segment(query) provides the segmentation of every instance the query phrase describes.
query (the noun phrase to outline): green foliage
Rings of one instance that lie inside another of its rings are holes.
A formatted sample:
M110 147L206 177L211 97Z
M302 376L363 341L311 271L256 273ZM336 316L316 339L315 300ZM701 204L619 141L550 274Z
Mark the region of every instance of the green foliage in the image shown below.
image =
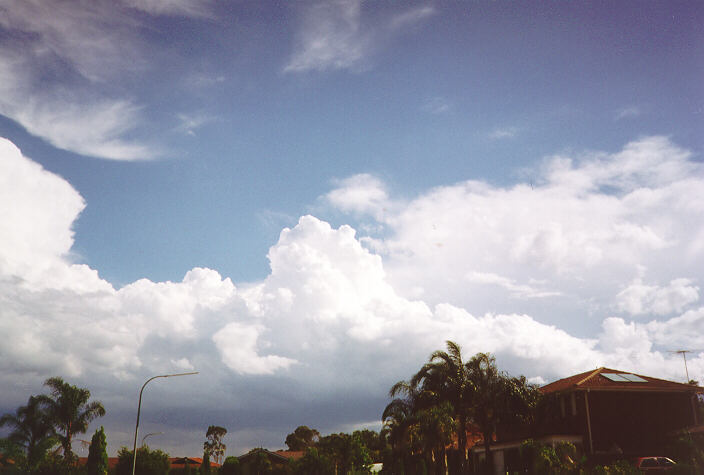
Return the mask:
M103 427L101 426L99 430L96 431L91 440L86 467L87 471L87 475L107 475L108 469L107 442Z
M41 402L45 406L49 419L53 424L56 433L63 450L64 456L67 462L73 460L75 456L72 452L72 438L77 434L85 433L90 422L94 419L105 414L105 410L102 404L96 401L90 402L90 390L67 384L61 377L53 377L46 380L44 384L50 388L50 396L38 396Z
M674 438L669 441L667 453L678 462L678 467L679 473L700 473L704 472L704 437L700 435L695 437L688 433Z
M596 475L602 475L606 474L611 475L635 475L641 472L633 465L626 460L620 460L607 466L597 466L592 469L590 473Z
M293 433L287 435L285 442L289 449L293 451L300 451L305 450L310 447L314 447L318 441L320 436L319 432L315 429L311 429L306 426L300 426L295 429Z
M372 463L367 447L362 443L361 437L342 433L337 434L333 434L320 438L318 445L318 449L321 453L329 458L337 469L338 473L356 472L360 471L366 473Z
M199 471L200 475L210 475L211 471L209 453L210 452L206 451L204 453L202 462Z
M273 470L271 462L268 457L266 453L258 449L253 449L258 452L256 452L251 459L248 464L248 472L251 474L262 475L271 473Z
M292 464L293 473L303 475L326 475L334 473L334 465L330 458L325 455L320 453L316 448L311 447L307 449L305 455L300 459Z
M242 475L242 469L240 465L239 458L231 456L226 458L219 471L219 475Z
M169 455L159 450L152 451L146 446L137 449L136 464L135 475L167 475L170 468ZM133 452L125 447L122 447L118 453L118 461L116 469L116 475L130 475L132 472Z
M69 460L55 452L47 454L35 470L31 472L34 475L85 475L85 468L77 465L74 460Z
M444 471L445 447L451 443L448 432L453 427L456 441L460 449L456 457L456 470L463 474L466 470L467 427L470 421L481 431L484 440L485 452L489 454L491 444L497 425L533 421L541 393L523 377L513 378L498 370L495 359L491 354L478 353L467 362L463 361L460 345L447 340L447 351L435 351L428 361L410 380L397 382L390 390L391 401L382 414L383 431L392 448L392 457L395 466L411 467L414 454L423 453L428 463L436 460L436 466L433 470ZM491 456L487 462L487 470L493 471Z
M203 446L205 452L214 458L214 460L219 463L224 456L226 449L226 445L222 442L222 438L226 435L227 431L224 427L212 425L208 427L206 435L207 439Z
M57 439L54 435L53 425L43 405L41 397L30 396L26 406L20 406L14 414L6 414L0 417L0 427L7 426L12 428L10 435L0 443L0 453L16 462L15 466L24 471L30 472L36 469L46 456L49 450L57 444Z
M521 444L520 449L521 455L529 470L529 473L538 475L547 474L557 474L570 473L576 469L576 464L574 461L576 454L576 449L574 445L565 442L557 444L555 447L539 443L529 438Z

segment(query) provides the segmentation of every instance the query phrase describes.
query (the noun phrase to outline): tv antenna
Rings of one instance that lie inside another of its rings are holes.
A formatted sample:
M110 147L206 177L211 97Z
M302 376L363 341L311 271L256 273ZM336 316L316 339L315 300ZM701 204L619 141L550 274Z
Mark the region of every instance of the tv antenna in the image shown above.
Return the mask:
M668 351L671 353L681 354L683 358L686 374L686 382L689 383L690 379L688 373L686 357L686 354L695 352L695 350L687 350L681 349L683 350L678 350ZM697 353L701 350L696 350Z

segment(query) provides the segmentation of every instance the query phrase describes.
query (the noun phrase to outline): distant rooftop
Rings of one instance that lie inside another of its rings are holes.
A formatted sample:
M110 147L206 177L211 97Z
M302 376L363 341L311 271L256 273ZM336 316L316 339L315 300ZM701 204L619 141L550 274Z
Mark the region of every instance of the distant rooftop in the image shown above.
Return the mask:
M704 388L651 377L619 370L602 367L597 369L575 375L552 382L540 388L543 393L580 390L594 390L645 391L659 392L663 391L686 392L703 392Z

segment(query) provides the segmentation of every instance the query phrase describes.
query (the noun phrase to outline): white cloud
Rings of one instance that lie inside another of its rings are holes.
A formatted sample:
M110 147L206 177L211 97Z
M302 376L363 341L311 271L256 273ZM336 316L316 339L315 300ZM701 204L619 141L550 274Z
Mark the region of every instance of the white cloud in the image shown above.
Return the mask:
M498 128L489 133L489 138L496 140L514 138L517 134L519 130L515 127L507 127L505 128Z
M616 294L624 288L643 267L648 275L667 275L669 281L688 274L695 286L704 276L694 263L702 258L702 247L696 242L704 227L704 183L702 165L689 159L691 154L661 137L649 137L628 144L620 151L612 154L596 153L578 158L554 157L548 161L533 186L521 183L508 187L496 187L483 182L468 181L432 189L407 202L385 196L384 215L377 214L374 207L350 207L344 200L339 208L346 211L366 212L384 226L383 237L369 236L374 248L383 253L390 281L401 294L434 303L450 301L485 311L520 311L520 307L504 300L506 292L516 294L507 285L488 288L485 283L469 282L466 277L478 273L499 275L507 279L504 284L517 282L575 298L581 312L587 313L612 308ZM346 196L347 190L356 188L344 183L329 196ZM383 189L383 184L375 184L373 189ZM538 287L530 282L543 282Z
M615 117L616 120L629 119L637 117L642 115L642 109L636 106L630 106L621 109L616 112Z
M192 136L196 135L195 131L200 128L215 120L214 117L204 114L189 114L181 113L177 115L178 124L175 130L178 132Z
M124 0L125 5L156 15L171 15L195 17L207 17L212 16L210 12L211 4L210 0Z
M417 23L435 14L436 12L435 8L431 6L422 6L413 8L395 15L390 22L390 26L395 29L409 26Z
M144 70L150 66L141 55L143 50L137 33L139 24L122 5L116 2L97 1L84 3L5 0L0 26L6 33L0 49L0 113L22 125L28 132L44 139L56 147L86 155L117 160L130 160L150 158L159 154L158 148L128 137L142 124L141 108L119 88L112 87L112 82L131 72ZM166 5L187 4L187 2L160 2Z
M292 359L274 355L258 356L257 351L257 341L264 327L258 326L249 326L233 322L227 325L214 334L212 338L221 353L223 361L228 367L241 374L271 374L279 369L288 367L297 362Z
M425 100L421 106L421 110L436 115L445 113L449 111L451 107L449 103L445 99L441 97L435 97Z
M359 174L342 180L338 180L334 183L338 186L325 196L327 202L343 211L364 214L369 214L381 219L384 213L391 205L385 184L381 182L378 178L368 174Z
M390 36L431 16L436 11L431 7L420 7L406 10L391 16L383 16L372 19L363 17L362 0L334 0L311 3L302 10L300 28L296 33L294 41L294 49L290 59L284 68L284 72L324 71L333 70L356 70L364 67L366 59L380 46L387 42Z
M497 285L506 289L513 295L519 297L526 297L535 298L550 297L560 295L560 293L547 290L543 290L526 284L518 284L511 279L491 273L487 273L472 271L467 277L467 281L473 283L480 284Z
M699 288L688 279L681 278L672 280L667 286L661 287L654 285L646 285L642 283L641 279L637 279L617 295L617 305L619 309L633 315L651 314L658 315L666 315L680 312L688 305L699 300Z
M295 48L292 58L283 70L289 72L300 72L310 70L347 69L356 65L363 59L367 50L370 46L370 39L361 30L360 20L361 0L336 0L329 2L321 2L308 6L303 16L302 29L298 33L295 42Z
M73 243L72 226L84 206L83 199L66 181L34 164L7 141L0 141L0 307L0 383L29 374L38 381L55 373L86 380L111 397L132 399L136 379L166 370L200 370L204 383L187 386L211 407L265 406L288 414L299 401L328 400L344 393L353 406L357 398L384 397L390 383L410 376L447 338L460 342L467 357L481 350L495 353L502 368L542 382L603 365L676 380L684 378L681 359L666 350L704 347L704 307L687 310L702 279L701 248L691 245L702 230L703 175L685 152L665 139L644 139L616 153L586 156L580 160L552 159L537 186L498 187L476 181L435 188L409 201L392 199L383 182L369 175L352 176L326 197L329 203L383 225L383 236L359 237L350 225L337 228L314 216L303 216L294 227L284 229L268 254L272 272L262 281L236 285L212 269L194 268L179 283L139 280L116 290L88 266L71 263L69 252ZM643 309L667 308L675 316L640 324L608 314L627 298L618 291L640 285L633 274L648 282L670 282L630 298ZM687 359L692 378L704 376L704 353ZM666 169L670 180L660 179L633 164L643 157L642 166ZM130 390L114 396L116 380L130 381ZM377 243L382 252L373 252L362 241ZM579 323L596 324L597 332Z

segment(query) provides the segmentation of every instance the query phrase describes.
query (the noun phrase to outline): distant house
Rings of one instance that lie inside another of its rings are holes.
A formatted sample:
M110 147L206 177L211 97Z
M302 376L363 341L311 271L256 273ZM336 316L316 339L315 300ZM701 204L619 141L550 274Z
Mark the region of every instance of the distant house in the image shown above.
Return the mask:
M186 469L186 465L187 463L193 474L198 472L195 472L199 469L202 464L203 459L199 457L177 457L175 458L169 458L170 466L171 464L170 474L178 474L183 473ZM210 460L210 467L215 469L220 467L221 465L214 462Z
M524 439L531 438L552 445L562 442L574 443L580 453L596 459L620 456L659 455L664 453L668 435L684 429L698 428L703 421L698 420L698 395L704 393L704 388L603 367L561 379L540 388L547 401L546 410L532 427L509 427L497 428L497 439L491 450L497 474L520 469L519 446ZM483 446L476 445L472 450L475 463L485 457Z
M263 448L256 448L243 455L238 457L244 475L248 475L258 473L264 463L268 463L273 471L277 473L278 469L287 466L291 461L301 457L304 452L282 451L273 452Z

